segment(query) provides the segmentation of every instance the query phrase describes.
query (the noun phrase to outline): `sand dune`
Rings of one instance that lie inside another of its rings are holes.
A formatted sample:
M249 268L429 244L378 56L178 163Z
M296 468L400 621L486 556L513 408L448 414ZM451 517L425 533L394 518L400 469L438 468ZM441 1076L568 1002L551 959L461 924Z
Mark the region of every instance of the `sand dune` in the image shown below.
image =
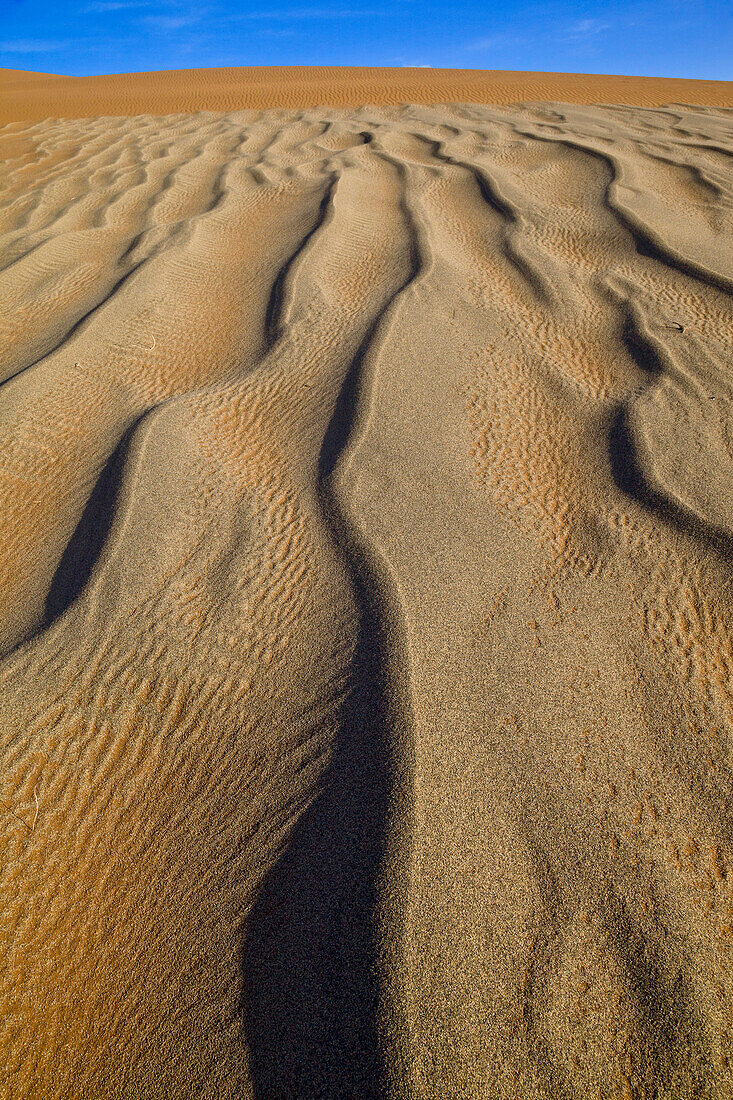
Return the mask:
M731 432L731 112L720 107L418 106L184 113L46 121L6 127L0 247L0 525L0 726L3 838L2 1096L14 1098L515 1098L728 1097L733 1089L733 853L731 842L733 439Z
M660 106L677 103L729 107L733 106L731 82L721 81L555 73L407 68L311 67L279 67L275 66L164 71L78 78L0 69L0 124L63 116L73 118L107 115L162 114L205 110L228 111L243 109L293 109L318 106L338 106L469 103L505 105L523 101L561 101L585 104L602 103Z

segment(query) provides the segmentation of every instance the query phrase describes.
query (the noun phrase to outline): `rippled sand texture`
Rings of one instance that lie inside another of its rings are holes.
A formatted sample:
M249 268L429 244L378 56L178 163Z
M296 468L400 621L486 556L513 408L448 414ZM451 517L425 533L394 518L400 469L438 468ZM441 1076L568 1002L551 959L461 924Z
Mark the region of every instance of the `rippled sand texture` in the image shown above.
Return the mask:
M1 216L0 599L4 964L0 974L4 1098L144 1098L726 1098L733 1088L732 607L733 498L730 111L542 106L510 109L414 107L52 121L0 131L5 167Z
M229 111L245 109L304 108L320 105L343 107L376 104L385 105L453 103L508 104L527 101L630 104L651 107L677 103L733 107L733 84L727 81L564 73L395 67L267 66L217 68L130 73L84 77L73 77L0 68L0 124L57 117L76 118L106 115L166 114L204 110Z

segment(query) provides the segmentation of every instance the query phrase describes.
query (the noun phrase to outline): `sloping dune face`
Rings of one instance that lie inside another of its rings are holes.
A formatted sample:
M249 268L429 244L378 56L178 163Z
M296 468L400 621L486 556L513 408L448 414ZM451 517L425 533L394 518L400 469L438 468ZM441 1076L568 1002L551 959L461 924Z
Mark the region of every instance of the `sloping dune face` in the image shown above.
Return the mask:
M537 1098L727 1098L733 1088L733 870L730 744L733 733L733 501L730 111L708 108L650 109L550 105L519 108L407 107L47 121L1 131L0 282L0 711L3 914L0 1032L3 1097L20 1098Z
M733 86L725 81L670 78L490 70L311 66L218 68L130 73L76 78L0 68L0 123L63 117L74 118L107 115L165 114L203 110L230 111L243 109L304 108L320 105L343 107L376 104L384 105L453 103L510 104L525 101L563 101L588 104L595 103L630 104L655 107L675 103L730 107L733 103Z

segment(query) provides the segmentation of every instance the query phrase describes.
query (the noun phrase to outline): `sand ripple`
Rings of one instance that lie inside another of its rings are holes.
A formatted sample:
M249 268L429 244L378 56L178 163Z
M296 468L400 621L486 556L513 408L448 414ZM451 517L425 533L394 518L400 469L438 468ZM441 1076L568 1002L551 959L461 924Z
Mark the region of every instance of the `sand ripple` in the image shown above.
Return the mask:
M733 499L730 112L722 108L471 104L50 120L4 128L0 234L0 726L3 844L2 1095L9 1097L501 1098L728 1097L733 1089L733 867L730 739L733 734Z

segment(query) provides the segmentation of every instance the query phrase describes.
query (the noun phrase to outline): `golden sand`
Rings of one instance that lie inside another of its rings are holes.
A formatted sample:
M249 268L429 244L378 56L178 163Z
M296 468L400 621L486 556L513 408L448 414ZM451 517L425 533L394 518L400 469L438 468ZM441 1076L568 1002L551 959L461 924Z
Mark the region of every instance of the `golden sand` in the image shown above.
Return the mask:
M149 72L78 78L0 69L0 124L20 120L39 120L50 117L83 117L113 115L188 113L201 110L228 111L240 109L294 109L318 106L354 107L370 103L378 105L468 103L503 105L529 101L562 101L580 104L605 103L658 106L674 103L733 107L733 84L723 81L482 70L334 67L249 67Z
M3 960L0 976L0 1094L4 1100L371 1098L514 1100L729 1097L733 1088L733 870L730 751L733 728L733 497L730 113L722 84L700 92L717 106L625 107L617 78L536 76L510 95L520 74L402 74L381 99L543 98L576 82L576 99L613 98L616 105L305 106L311 91L269 76L285 110L234 110L257 84L232 72L210 101L180 73L82 80L9 74L3 110L25 117L145 112L144 116L14 122L0 131L0 704ZM648 103L692 100L692 82L636 82L627 93ZM376 96L381 74L367 71L340 92L346 105Z

